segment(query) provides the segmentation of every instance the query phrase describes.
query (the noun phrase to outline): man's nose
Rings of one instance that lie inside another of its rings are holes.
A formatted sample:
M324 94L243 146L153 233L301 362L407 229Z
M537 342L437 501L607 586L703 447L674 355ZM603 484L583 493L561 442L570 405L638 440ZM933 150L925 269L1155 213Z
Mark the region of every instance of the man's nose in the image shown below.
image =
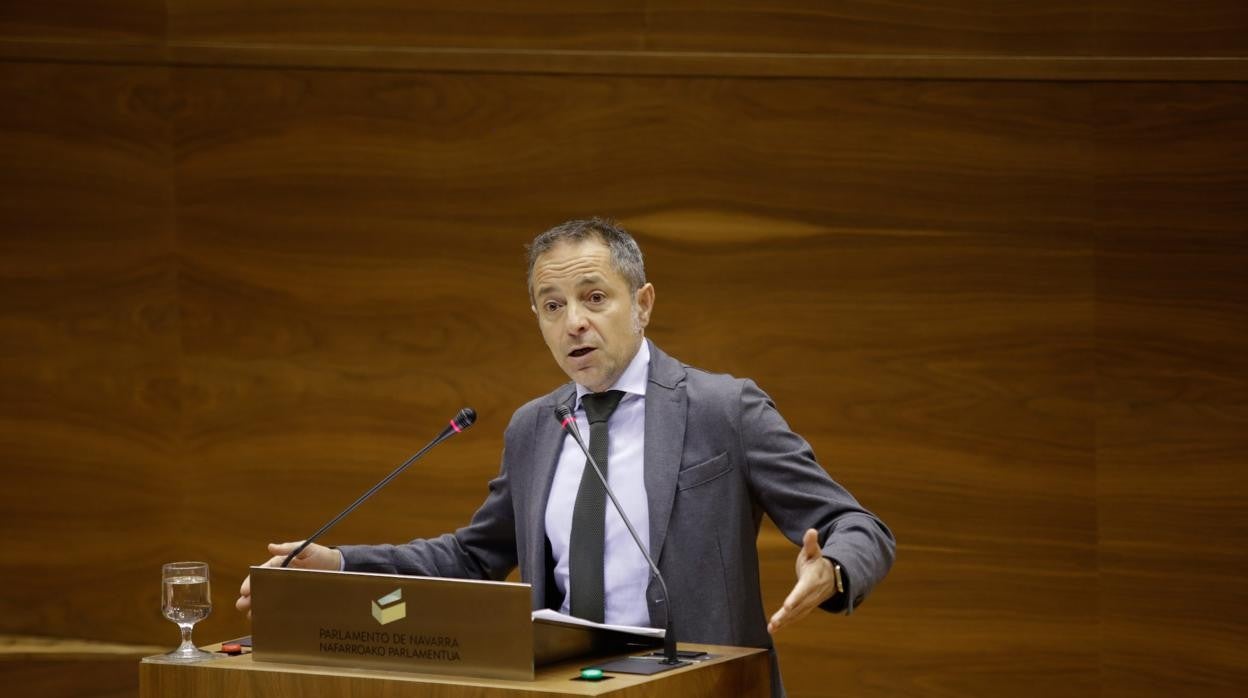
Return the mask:
M579 334L586 329L587 325L586 319L586 315L580 305L576 303L570 303L566 306L565 313L565 317L566 329L569 334Z

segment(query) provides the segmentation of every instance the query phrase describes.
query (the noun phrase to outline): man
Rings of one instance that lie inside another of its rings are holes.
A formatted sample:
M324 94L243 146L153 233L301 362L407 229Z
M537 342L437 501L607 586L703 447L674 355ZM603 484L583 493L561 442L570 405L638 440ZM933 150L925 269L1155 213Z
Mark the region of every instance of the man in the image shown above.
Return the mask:
M522 580L533 585L533 608L552 608L606 623L662 627L672 611L680 641L773 648L770 635L818 608L849 613L890 569L896 547L891 532L820 468L806 442L790 430L769 399L753 382L705 372L679 363L643 337L656 299L635 240L612 222L596 218L566 222L538 236L529 247L529 295L541 332L557 363L573 381L518 409L506 430L503 463L486 500L467 525L454 533L400 545L309 547L291 564L301 567L502 580L518 564ZM796 561L797 583L781 607L768 620L762 608L755 540L763 512L800 548ZM609 481L665 578L672 598L665 600L618 514L608 505L578 446L562 432L554 412L560 404L571 408L598 461L605 461ZM269 545L276 566L298 543ZM238 609L250 608L249 580L243 583ZM783 695L773 649L773 694Z

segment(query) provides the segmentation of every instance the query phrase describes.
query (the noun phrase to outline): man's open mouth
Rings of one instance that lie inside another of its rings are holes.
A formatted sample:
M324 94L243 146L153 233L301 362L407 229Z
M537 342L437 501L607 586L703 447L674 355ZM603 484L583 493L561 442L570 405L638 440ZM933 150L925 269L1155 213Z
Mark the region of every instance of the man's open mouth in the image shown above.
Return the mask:
M594 350L594 347L582 347L573 350L569 354L569 356L578 358L585 355Z

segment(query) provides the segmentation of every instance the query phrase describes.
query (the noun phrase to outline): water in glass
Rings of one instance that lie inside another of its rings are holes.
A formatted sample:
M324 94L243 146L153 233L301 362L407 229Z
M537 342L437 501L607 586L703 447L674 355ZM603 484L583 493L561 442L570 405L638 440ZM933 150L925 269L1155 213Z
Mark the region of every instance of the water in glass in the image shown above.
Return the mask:
M218 655L200 650L190 639L194 624L210 615L212 605L208 564L200 562L179 562L164 565L162 569L162 611L165 617L179 626L182 636L182 643L176 650L159 658L163 661L176 662L192 662L215 659Z

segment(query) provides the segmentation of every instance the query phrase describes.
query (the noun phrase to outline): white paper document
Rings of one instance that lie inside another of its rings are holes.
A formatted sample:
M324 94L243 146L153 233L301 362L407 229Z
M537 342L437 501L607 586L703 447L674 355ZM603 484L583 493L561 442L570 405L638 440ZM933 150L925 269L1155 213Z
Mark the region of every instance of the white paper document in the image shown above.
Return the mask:
M559 613L551 609L543 609L532 612L531 616L533 621L540 620L563 625L610 630L657 638L663 638L665 634L665 629L638 626L614 625L598 623Z

